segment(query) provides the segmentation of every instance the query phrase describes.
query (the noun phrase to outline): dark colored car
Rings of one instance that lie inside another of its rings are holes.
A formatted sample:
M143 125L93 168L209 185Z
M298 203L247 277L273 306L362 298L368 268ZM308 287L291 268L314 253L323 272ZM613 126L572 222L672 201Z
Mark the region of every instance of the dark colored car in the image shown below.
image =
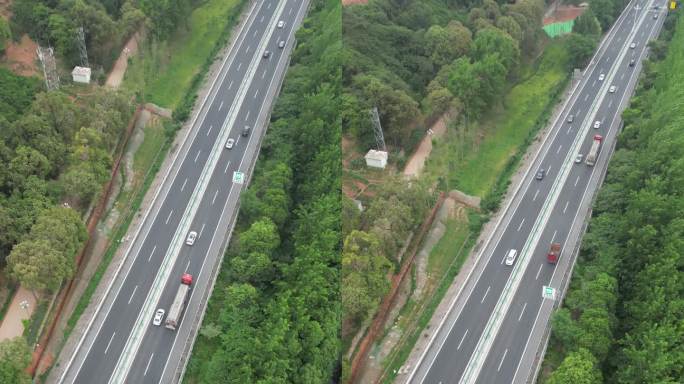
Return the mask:
M249 135L251 129L250 126L245 126L242 131L242 136L246 136L245 137Z
M535 177L537 180L542 180L544 178L545 174L545 169L539 169L536 174Z

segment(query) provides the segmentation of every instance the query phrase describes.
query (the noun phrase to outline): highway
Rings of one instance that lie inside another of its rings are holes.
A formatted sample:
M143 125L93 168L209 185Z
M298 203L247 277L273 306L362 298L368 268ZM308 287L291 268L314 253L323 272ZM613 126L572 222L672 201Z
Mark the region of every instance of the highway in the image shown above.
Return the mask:
M212 286L212 271L226 246L238 206L238 199L244 183L237 172L248 178L265 130L272 100L280 85L289 54L294 44L294 32L304 16L308 2L292 0L260 0L255 3L212 84L209 92L153 202L129 247L124 261L59 381L65 383L167 383L176 381L182 353L192 344L191 326L201 318L202 303ZM183 320L176 331L152 325L152 318L157 308L169 310L183 273L192 274L194 281ZM193 246L185 245L185 238L190 230L199 233ZM235 140L234 148L226 149L224 145L229 137ZM252 128L247 136L240 135L246 125ZM271 52L268 58L263 57L265 49ZM283 48L277 47L280 41L287 42Z
M663 1L633 0L625 10L605 39L551 130L493 234L484 246L476 267L431 342L406 380L412 383L446 384L451 383L524 383L528 378L518 374L522 357L533 329L547 326L538 322L537 317L543 301L542 294L543 286L548 285L555 273L561 273L556 266L545 261L551 242L564 244L572 226L585 218L579 216L581 202L599 186L589 182L593 174L601 169L574 162L577 153L587 155L595 133L605 137L602 147L608 149L609 140L613 140L620 123L620 114L628 101L646 51L647 42L659 33L665 14ZM512 267L503 263L509 249L516 249L519 256ZM542 181L534 178L538 169L547 170ZM574 115L572 123L567 122L568 115ZM608 92L611 86L617 87L614 93ZM610 155L607 149L598 157ZM569 257L569 249L560 256ZM652 8L656 4L660 5L659 11ZM594 127L596 121L600 121L599 128ZM633 58L635 66L628 65Z

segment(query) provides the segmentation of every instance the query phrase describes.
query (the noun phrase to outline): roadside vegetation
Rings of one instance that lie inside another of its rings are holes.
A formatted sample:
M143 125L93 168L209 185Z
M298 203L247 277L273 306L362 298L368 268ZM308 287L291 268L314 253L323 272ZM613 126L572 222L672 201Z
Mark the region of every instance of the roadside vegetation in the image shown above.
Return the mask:
M635 96L623 114L625 125L618 138L616 150L610 162L605 181L594 204L592 217L583 242L564 305L552 318L552 337L539 382L552 384L579 383L679 383L684 381L684 331L682 327L684 283L684 213L684 162L684 121L678 111L684 107L681 95L684 90L684 24L678 12L670 12L659 40L652 43L650 59L646 61Z
M184 380L188 383L214 383L221 382L252 383L263 382L318 383L330 382L339 358L340 348L339 256L341 243L340 230L340 119L339 114L341 29L339 0L314 0L302 27L297 33L297 43L281 94L278 98L249 189L243 195L238 223L218 277Z
M169 38L162 39L152 36L142 43L138 54L131 59L124 81L124 87L137 92L143 100L174 110L174 117L181 121L185 120L193 107L198 89L201 84L208 69L215 60L223 60L217 54L227 43L242 11L249 2L245 0L207 0L189 12L189 17L180 24L180 28L170 32Z

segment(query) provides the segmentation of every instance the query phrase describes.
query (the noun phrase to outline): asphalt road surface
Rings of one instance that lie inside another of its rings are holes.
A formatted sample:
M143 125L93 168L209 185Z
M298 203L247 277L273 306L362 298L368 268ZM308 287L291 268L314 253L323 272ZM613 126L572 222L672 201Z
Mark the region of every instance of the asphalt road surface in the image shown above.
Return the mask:
M122 356L146 300L151 291L163 288L153 310L163 308L168 312L180 283L180 277L184 272L195 276L193 290L197 289L197 277L206 275L205 264L210 247L226 237L227 233L215 233L221 216L234 214L225 209L235 205L243 185L233 183L233 171L247 172L248 159L255 157L255 150L247 151L249 140L258 141L264 127L255 127L256 119L270 113L263 108L267 92L280 84L276 71L278 63L285 61L293 44L295 23L305 11L306 2L291 0L264 0L257 3L231 51L231 57L224 64L199 117L179 158L180 164L164 184L171 183L167 193L158 194L157 199L162 199L158 209L145 218L141 235L136 237L127 258L133 258L132 266L118 276L123 282L118 289L112 289L108 294L112 304L102 306L92 325L61 380L66 383L95 383L122 382L121 378L112 378L118 363L127 368L121 377L130 383L158 383L168 376L166 369L176 369L177 362L169 361L172 349L183 347L185 340L176 340L183 333L152 325L152 316L146 319L137 348L132 348L128 356ZM177 233L196 186L202 192L194 216L184 219L191 222L190 229L200 234L191 247L183 243L188 232ZM173 262L167 279L155 288L155 277L163 266L174 237L182 237L182 245ZM232 149L224 149L225 129L236 142ZM203 169L209 176L202 189L198 185ZM241 135L244 126L252 127L249 136ZM267 58L263 58L263 45L272 54ZM280 41L288 42L284 48L277 47ZM282 19L283 27L276 25ZM180 329L187 325L181 321ZM201 298L192 296L191 301Z
M457 307L448 316L454 317L454 321L446 321L410 378L412 383L442 384L464 382L495 383L512 383L542 301L542 286L548 285L556 267L545 260L551 242L563 244L575 219L582 199L590 188L598 187L589 183L591 173L599 170L584 163L575 163L575 154L588 154L595 133L605 137L609 129L617 130L620 109L631 93L627 82L637 74L639 65L629 66L630 60L634 58L638 62L643 58L648 40L658 34L664 18L664 2L639 0L633 2L614 27L614 31L603 44L550 134L536 163L547 172L542 181L534 178L537 169L532 169L519 192L522 197L498 229L500 236L480 262L487 263L470 291L463 290L465 304ZM525 262L522 278L487 353L478 357L473 354L489 320L514 268L505 264L503 259L511 248L520 252L516 263ZM563 183L546 221L538 229L533 229L554 183ZM521 260L520 251L532 235L536 232L539 240L533 247L531 257ZM480 358L480 368L466 381L464 374L468 366ZM576 140L581 140L579 151L573 144ZM573 123L566 122L568 115L574 115ZM633 28L637 28L634 38L629 38ZM608 92L611 85L617 87L614 93ZM649 7L656 4L660 5L660 10ZM595 121L600 121L600 127L594 128ZM559 179L563 169L564 181ZM636 3L641 9L635 11ZM602 73L605 79L599 80Z

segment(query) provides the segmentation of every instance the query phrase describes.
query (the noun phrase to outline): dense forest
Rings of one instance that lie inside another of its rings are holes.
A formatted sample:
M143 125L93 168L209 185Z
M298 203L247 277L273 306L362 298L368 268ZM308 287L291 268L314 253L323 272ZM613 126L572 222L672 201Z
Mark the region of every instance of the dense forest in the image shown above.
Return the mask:
M97 90L83 98L76 98L60 91L40 92L42 82L38 79L18 76L4 69L0 69L0 264L7 275L28 289L55 292L74 272L74 258L87 236L81 216L100 192L103 184L109 180L113 153L133 111L130 95L102 90ZM0 344L0 355L14 351L16 358L2 360L0 367L0 382L20 382L25 379L23 368L24 355L18 351L26 347L26 340L19 340Z
M553 336L545 364L555 370L545 381L552 384L612 383L684 383L684 329L681 324L684 313L684 142L684 121L678 112L684 105L681 95L684 91L684 23L677 12L670 12L659 40L652 42L650 60L645 62L644 69L636 94L623 114L625 126L618 138L617 146L593 209L593 213L564 305L553 317Z
M215 288L188 368L186 382L217 383L257 383L261 382L322 383L330 381L340 354L339 256L340 252L340 119L339 115L341 30L340 23L340 2L336 0L314 0L297 38L297 45L263 145L250 187L243 195L238 223Z

